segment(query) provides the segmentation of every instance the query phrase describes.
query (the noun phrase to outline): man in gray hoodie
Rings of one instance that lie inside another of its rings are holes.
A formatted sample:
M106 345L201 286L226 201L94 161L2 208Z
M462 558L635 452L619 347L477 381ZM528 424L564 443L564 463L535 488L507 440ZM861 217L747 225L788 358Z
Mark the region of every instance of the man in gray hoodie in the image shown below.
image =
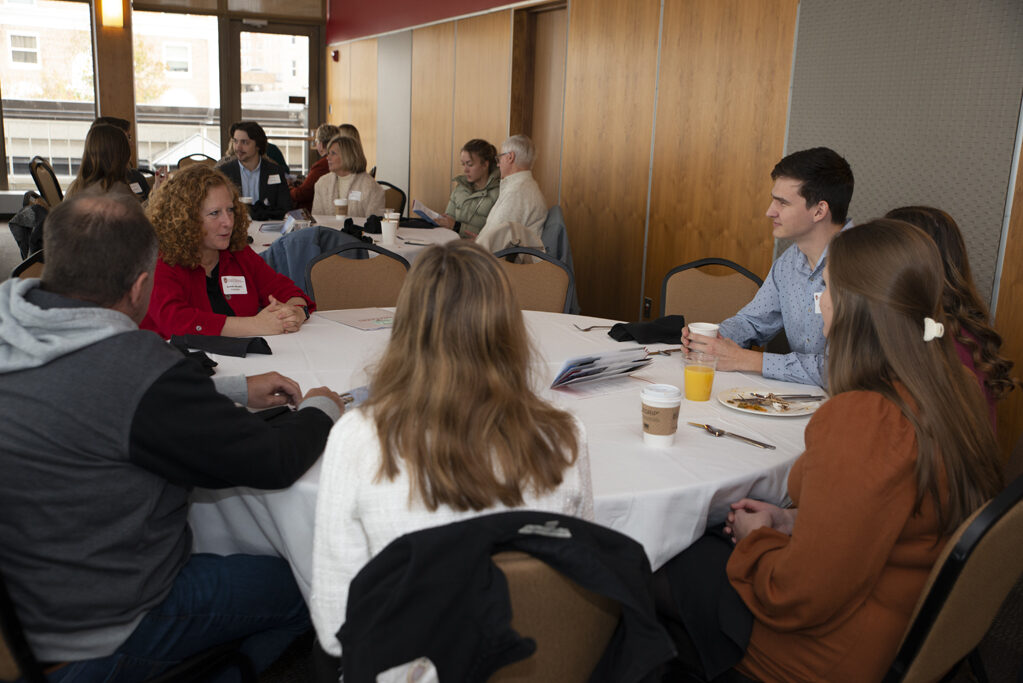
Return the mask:
M286 488L317 459L344 404L328 388L311 389L301 401L297 384L276 374L211 381L197 364L137 325L147 310L157 250L154 230L134 199L102 196L65 201L50 214L44 227L45 272L42 279L8 280L0 286L0 458L0 567L36 657L51 666L50 680L141 680L218 643L243 639L242 650L260 671L309 626L308 613L286 562L276 557L194 555L187 518L189 492L192 486ZM298 401L298 410L267 421L237 405L235 401L259 407Z

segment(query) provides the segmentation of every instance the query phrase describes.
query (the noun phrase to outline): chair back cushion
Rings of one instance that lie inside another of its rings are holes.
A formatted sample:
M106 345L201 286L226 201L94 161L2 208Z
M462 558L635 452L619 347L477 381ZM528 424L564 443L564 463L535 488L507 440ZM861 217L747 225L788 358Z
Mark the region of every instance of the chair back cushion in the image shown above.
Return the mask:
M528 682L533 683L565 683L586 681L603 654L619 621L621 606L613 600L584 589L542 561L522 552L512 551L494 554L494 562L507 577L512 611L512 628L522 636L533 638L537 646L536 652L528 658L504 667L489 678L490 683Z
M722 266L709 266L705 268L695 267L680 271L672 275L666 284L664 310L665 315L679 314L684 315L687 321L718 323L732 316L753 298L759 289L757 284L743 275ZM718 275L707 272L708 268L723 271L727 270L727 274Z
M542 260L531 264L510 263L502 258L500 262L510 280L512 289L521 309L563 313L570 279L568 273L562 268L556 265Z
M363 260L348 259L336 254L315 262L310 269L310 284L319 311L358 308L395 306L407 271L401 262L383 255Z
M920 648L907 670L903 680L907 683L939 680L979 644L990 627L999 609L1023 572L1023 504L1019 500L1000 518L994 521L967 557L958 577L950 587L941 585L940 573L946 562L961 561L963 550L959 541L977 529L966 530L975 522L983 523L982 508L963 523L946 546L937 561L915 610L911 624L917 620L924 602L933 590L948 591L945 600Z

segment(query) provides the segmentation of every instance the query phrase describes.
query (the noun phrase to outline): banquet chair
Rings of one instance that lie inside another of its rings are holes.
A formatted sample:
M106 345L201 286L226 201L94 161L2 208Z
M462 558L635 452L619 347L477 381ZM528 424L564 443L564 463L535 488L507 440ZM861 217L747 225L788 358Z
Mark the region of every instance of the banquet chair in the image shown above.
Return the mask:
M41 277L44 266L43 250L40 249L30 255L12 270L10 278L36 278Z
M378 184L384 187L385 195L385 208L392 211L395 211L403 216L407 199L405 192L398 187L385 181L377 180Z
M196 164L201 164L212 168L217 165L217 160L202 153L194 153L179 159L177 166L179 170L182 170Z
M885 683L910 683L936 681L953 671L965 657L979 681L988 680L976 648L990 627L999 609L1023 572L1023 476L1019 477L989 502L963 522L945 546L932 571L894 661L884 679Z
M29 163L30 173L41 196L46 203L47 208L51 210L63 201L63 193L54 171L48 160L40 156L34 156Z
M541 239L546 253L566 265L573 278L573 282L569 289L570 308L567 312L578 315L581 311L578 302L578 298L574 282L574 263L563 213L559 205L554 205L549 210L541 234Z
M517 300L521 309L565 313L570 312L571 302L569 294L574 285L572 274L564 264L539 250L523 247L511 247L494 253L509 278ZM512 263L507 257L523 257L532 257L533 263Z
M0 576L0 681L22 681L26 683L43 683L47 680L43 665L36 659L30 647L4 580ZM248 658L237 650L241 641L232 641L199 653L180 662L165 672L155 677L147 679L147 683L199 683L210 680L213 674L233 668L239 672L241 683L256 683L257 677L253 666Z
M512 615L511 626L517 633L534 639L537 644L536 652L531 656L502 668L489 678L489 683L554 683L586 680L602 656L618 624L621 608L614 600L586 590L539 559L518 551L496 553L493 558L495 564L504 574L508 582Z
M762 279L743 267L729 260L711 257L692 261L674 268L667 273L662 282L660 315L683 314L688 321L718 323L733 315L751 300L763 283ZM735 271L724 275L713 275L703 269L709 266L723 266Z
M346 245L324 253L309 262L306 273L310 296L316 302L318 310L329 310L393 306L397 304L398 295L409 268L409 262L399 255L372 243L359 243ZM365 250L378 253L378 257L360 260L344 257L348 253L358 250Z

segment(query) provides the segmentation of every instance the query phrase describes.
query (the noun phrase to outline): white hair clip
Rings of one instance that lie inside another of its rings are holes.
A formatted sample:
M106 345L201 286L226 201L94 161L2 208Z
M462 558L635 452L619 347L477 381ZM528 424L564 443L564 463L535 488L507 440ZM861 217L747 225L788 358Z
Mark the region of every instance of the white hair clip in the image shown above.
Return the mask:
M944 332L944 328L943 324L937 322L933 319L929 317L924 317L924 324L923 341L928 342L936 338L943 337Z

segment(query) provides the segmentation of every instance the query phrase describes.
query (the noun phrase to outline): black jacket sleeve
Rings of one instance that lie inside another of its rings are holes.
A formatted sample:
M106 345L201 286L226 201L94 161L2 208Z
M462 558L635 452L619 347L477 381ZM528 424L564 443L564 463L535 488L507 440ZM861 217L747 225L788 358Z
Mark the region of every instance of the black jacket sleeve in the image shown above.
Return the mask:
M260 174L260 199L250 207L250 215L253 220L278 220L283 218L287 211L291 210L292 206L291 198L286 175L281 167L264 157ZM274 176L278 179L278 183L270 184L269 179Z
M302 475L321 454L333 424L332 419L319 409L309 408L279 416L269 422L251 413L217 392L213 383L192 360L182 359L159 377L144 394L137 407L132 423L130 437L130 457L133 463L184 487L222 488L240 486L270 489L287 487Z

